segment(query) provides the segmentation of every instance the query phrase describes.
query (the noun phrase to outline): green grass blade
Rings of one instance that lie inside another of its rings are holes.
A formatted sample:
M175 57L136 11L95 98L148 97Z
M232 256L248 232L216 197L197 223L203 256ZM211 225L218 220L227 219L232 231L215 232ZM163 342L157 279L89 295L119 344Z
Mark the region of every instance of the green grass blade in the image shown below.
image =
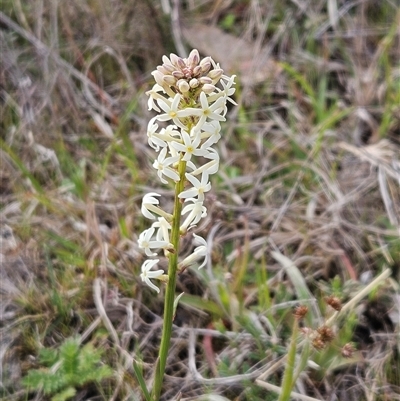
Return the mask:
M144 395L146 399L146 401L151 401L151 397L146 385L141 369L136 361L133 361L133 367L138 381Z

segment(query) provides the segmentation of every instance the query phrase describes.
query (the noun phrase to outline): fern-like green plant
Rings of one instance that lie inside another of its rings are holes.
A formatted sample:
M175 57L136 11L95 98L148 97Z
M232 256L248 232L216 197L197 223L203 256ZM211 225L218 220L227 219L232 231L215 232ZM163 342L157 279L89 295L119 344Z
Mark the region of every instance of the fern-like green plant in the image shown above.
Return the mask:
M92 382L99 383L102 379L112 376L112 370L109 366L100 364L101 360L102 352L94 348L92 344L87 344L80 348L79 338L70 338L63 343L58 350L43 348L39 354L39 363L45 367L38 369L30 370L27 375L23 380L23 384L27 389L41 391L47 395L52 395L51 401L64 401L73 397L77 391L76 389Z

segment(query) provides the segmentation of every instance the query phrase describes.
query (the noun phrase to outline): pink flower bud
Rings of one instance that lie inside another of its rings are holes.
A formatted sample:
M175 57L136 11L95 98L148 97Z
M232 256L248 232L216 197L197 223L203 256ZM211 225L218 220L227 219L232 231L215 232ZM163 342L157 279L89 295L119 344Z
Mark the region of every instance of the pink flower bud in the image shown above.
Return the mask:
M181 79L185 77L185 75L180 71L173 71L172 74L176 79Z
M200 57L197 49L193 49L190 53L188 58L187 65L189 67L193 69L193 68L197 66L200 60Z
M200 66L196 66L193 70L193 75L196 76L200 76L202 73L202 68Z
M186 66L182 58L178 56L173 53L171 53L170 56L171 61L173 65L179 69L182 69L186 67Z

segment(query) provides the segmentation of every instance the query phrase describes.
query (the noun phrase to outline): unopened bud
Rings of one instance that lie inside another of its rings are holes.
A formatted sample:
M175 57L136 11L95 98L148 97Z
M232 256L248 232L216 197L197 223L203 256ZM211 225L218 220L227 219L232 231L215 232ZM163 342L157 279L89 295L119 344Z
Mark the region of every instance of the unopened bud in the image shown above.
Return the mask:
M195 78L194 78L190 80L189 85L191 88L195 88L199 86L199 81Z
M163 60L164 65L172 66L172 64L170 60L167 56L163 55L162 58L162 62Z
M157 84L158 84L164 87L165 83L163 80L164 74L157 70L156 70L151 73L153 76Z
M208 77L200 77L199 80L200 83L203 84L212 84L212 79Z
M193 49L190 53L188 58L187 65L192 69L198 65L200 60L200 57L197 49Z
M165 63L161 66L167 71L169 71L166 73L171 74L174 70L175 72L175 68L170 62L169 64Z
M157 66L157 70L163 74L164 75L166 75L170 73L167 69L162 66Z
M175 77L171 75L164 75L163 80L165 83L171 86L176 84L176 80L177 81Z
M181 93L187 93L190 89L190 87L186 80L179 80L177 83L178 88Z
M186 67L186 66L182 58L178 56L173 53L171 53L170 56L171 61L173 65L177 67L178 69L182 69Z
M199 64L202 69L202 71L204 74L208 73L211 67L211 57L205 57L205 58L201 60L200 64Z
M218 81L221 77L223 73L223 70L221 69L214 69L209 72L208 75L213 81Z
M205 84L202 88L203 92L207 93L205 94L209 94L213 93L216 89L217 88L213 85L209 84Z
M202 73L202 68L200 66L196 66L193 70L193 75L196 76L200 76Z
M184 78L186 76L180 71L173 71L172 74L175 78L179 80L180 79Z

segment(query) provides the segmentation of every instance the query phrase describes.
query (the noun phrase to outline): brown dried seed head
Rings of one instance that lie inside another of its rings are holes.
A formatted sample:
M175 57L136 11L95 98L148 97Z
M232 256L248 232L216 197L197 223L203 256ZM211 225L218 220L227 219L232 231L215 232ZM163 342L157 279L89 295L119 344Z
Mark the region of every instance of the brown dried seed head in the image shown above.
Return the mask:
M323 341L320 336L318 336L312 340L312 343L313 347L319 350L324 348L326 346L326 342Z
M346 343L342 348L342 349L341 353L344 358L350 358L352 357L354 352L355 352L355 348L352 343Z
M294 317L299 320L303 319L304 317L308 312L308 307L303 305L299 305L301 306L297 306L294 311Z
M340 311L342 307L342 305L341 301L338 297L330 295L332 296L328 296L330 297L325 298L326 303L331 306L331 307L337 311Z
M318 328L317 331L319 334L322 341L326 343L332 341L335 337L335 335L332 329L327 326L322 326Z

